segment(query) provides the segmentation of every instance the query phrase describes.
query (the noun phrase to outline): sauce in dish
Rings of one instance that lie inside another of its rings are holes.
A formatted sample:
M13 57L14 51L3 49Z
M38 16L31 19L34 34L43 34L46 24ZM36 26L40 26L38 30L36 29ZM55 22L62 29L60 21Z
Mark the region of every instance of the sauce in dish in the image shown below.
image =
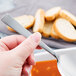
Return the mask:
M31 76L61 76L58 70L57 65L57 61L55 60L51 60L47 61L42 61L36 62L36 65L34 65L31 72Z

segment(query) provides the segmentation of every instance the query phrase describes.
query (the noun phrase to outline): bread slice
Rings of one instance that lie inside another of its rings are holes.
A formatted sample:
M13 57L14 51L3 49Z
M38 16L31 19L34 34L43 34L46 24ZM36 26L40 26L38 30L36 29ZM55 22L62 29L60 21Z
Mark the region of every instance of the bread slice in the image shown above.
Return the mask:
M59 7L56 7L52 8L47 11L46 10L45 17L47 21L52 21L57 17L59 16L61 8Z
M71 22L75 27L76 25L76 17L72 14L69 12L65 10L61 10L60 15L61 17L66 19Z
M43 29L42 35L45 37L49 37L51 32L51 27L52 29L53 22L45 22Z
M62 18L60 18L56 20L54 24L54 28L59 37L66 41L71 42L72 42L76 41L76 31L72 24L68 21Z
M51 31L50 35L52 35L50 36L56 39L59 39L59 37L57 33L55 31L54 26L53 24Z
M21 15L23 16L16 17L15 20L21 24L24 28L28 29L32 27L34 25L35 19L33 16L29 15ZM8 30L9 30L13 32L14 32L16 31L11 28L12 27L7 26Z
M9 31L16 32L15 30L8 26L6 26Z
M45 14L43 9L38 9L35 16L35 23L33 28L33 32L38 32L42 33L43 27L44 27L45 19L44 18Z

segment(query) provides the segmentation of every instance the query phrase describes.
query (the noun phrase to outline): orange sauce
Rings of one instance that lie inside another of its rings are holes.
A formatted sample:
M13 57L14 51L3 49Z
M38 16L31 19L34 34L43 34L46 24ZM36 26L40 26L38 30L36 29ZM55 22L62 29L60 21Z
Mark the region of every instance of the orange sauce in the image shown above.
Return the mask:
M47 61L41 61L36 63L36 65L34 65L31 72L31 76L61 76L58 70L57 65L57 61L55 60L51 60Z

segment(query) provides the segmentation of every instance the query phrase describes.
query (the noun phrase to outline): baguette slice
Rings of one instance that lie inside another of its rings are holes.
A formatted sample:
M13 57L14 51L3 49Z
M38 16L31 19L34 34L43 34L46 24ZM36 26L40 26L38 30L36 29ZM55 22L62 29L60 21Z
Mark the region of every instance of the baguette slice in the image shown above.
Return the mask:
M60 18L56 20L54 24L54 28L59 37L66 41L71 42L72 42L76 41L76 31L72 24L68 21L62 18Z
M45 37L49 37L51 32L51 27L52 29L53 22L45 22L43 29L42 35Z
M35 23L33 28L33 32L38 32L42 33L43 27L44 27L45 19L44 18L45 14L43 9L38 9L35 16Z
M34 25L35 19L33 16L29 15L24 15L22 16L16 17L15 20L21 24L24 28L28 29L32 27ZM9 30L13 32L17 32L11 28L12 27L7 26L8 30Z
M72 14L69 12L65 10L61 10L60 15L61 17L66 19L71 22L75 27L76 25L76 17Z
M47 21L52 21L57 17L59 16L61 8L59 7L56 7L52 8L47 11L46 10L45 17Z
M55 31L54 26L53 24L51 31L50 35L52 35L50 36L56 39L59 39L59 37L57 33Z

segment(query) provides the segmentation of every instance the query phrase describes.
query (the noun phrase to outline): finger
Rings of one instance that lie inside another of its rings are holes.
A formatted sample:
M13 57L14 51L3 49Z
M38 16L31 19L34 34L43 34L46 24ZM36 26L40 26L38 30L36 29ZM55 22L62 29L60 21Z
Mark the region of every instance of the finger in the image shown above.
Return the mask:
M43 49L38 45L36 49Z
M35 65L36 63L35 62L34 53L32 53L27 59L28 64L31 65Z
M37 33L32 34L32 35L25 40L18 46L12 50L17 56L23 60L24 63L25 59L27 59L38 45L41 39L41 34L37 32Z
M6 45L9 49L9 50L14 48L19 45L19 44L25 40L25 37L21 35L11 35L13 36L8 36L1 39L0 42L1 42L0 45L2 43ZM3 49L5 47L4 45Z
M30 76L32 67L33 66L27 64L25 65L24 66L22 71L22 75L26 76Z

